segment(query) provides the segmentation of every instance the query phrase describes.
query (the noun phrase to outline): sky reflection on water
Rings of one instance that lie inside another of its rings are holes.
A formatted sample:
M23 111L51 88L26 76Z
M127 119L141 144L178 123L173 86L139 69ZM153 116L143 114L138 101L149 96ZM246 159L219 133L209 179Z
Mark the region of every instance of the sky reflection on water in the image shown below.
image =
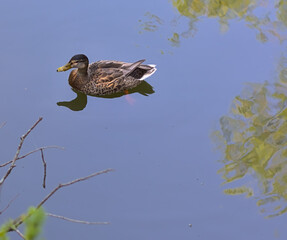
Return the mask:
M47 219L44 233L45 239L88 239L92 238L107 239L218 239L286 239L286 214L267 219L263 217L279 213L286 208L285 193L285 93L286 75L285 60L285 1L278 1L277 6L270 1L232 1L241 4L242 9L231 5L213 9L211 4L220 1L144 1L137 4L133 1L103 1L80 3L65 1L58 2L18 1L4 1L0 9L1 55L0 61L2 85L0 93L1 122L7 122L0 132L1 159L9 160L15 151L19 137L41 115L45 119L27 140L23 152L45 145L57 145L65 147L65 151L48 151L45 156L48 165L47 190L40 189L42 177L42 166L37 155L18 163L14 173L1 191L1 207L20 192L19 197L0 219L14 218L25 212L28 206L35 204L60 183L107 168L114 168L115 172L75 186L59 193L44 206L47 211L64 216L92 221L111 221L109 226L84 226L53 219ZM148 80L149 97L136 93L128 95L134 100L130 105L125 96L113 98L101 98L77 95L71 90L65 77L54 70L70 56L78 53L88 54L91 61L111 59L129 62L144 58L157 65L158 71ZM215 132L220 141L223 152L214 151L214 142L209 137ZM155 31L149 32L142 31L145 20L155 22ZM263 205L256 207L270 198L281 200L270 207ZM195 14L193 7L201 2L204 7ZM245 192L250 198L229 195ZM270 22L265 16L270 9ZM264 208L266 213L259 212Z

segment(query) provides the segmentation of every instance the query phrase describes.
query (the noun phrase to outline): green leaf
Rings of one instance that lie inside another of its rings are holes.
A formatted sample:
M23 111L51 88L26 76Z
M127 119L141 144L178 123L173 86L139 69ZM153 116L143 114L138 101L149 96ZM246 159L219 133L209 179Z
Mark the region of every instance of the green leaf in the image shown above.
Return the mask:
M38 209L34 207L30 207L27 214L27 218L24 221L25 227L26 225L24 237L28 240L33 240L41 233L43 224L45 219L45 212L43 208L42 207Z

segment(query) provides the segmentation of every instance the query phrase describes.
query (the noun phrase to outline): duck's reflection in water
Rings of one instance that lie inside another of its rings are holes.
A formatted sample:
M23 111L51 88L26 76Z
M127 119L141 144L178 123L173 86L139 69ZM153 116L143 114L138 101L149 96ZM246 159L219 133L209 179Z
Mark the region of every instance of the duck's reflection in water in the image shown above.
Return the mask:
M77 95L78 96L74 99L70 101L67 101L57 102L58 107L59 106L63 106L68 108L73 111L80 111L84 109L86 107L87 103L87 95L83 93L77 91L73 89L72 89Z
M72 89L77 95L78 96L74 99L70 101L66 101L58 102L57 105L66 107L73 111L80 111L84 109L86 107L87 103L87 95L76 90ZM153 87L148 83L146 81L142 81L142 83L136 87L132 89L129 90L128 93L124 92L117 93L109 95L103 96L95 96L93 97L108 98L116 98L120 97L124 95L135 93L139 93L142 95L147 96L154 93Z

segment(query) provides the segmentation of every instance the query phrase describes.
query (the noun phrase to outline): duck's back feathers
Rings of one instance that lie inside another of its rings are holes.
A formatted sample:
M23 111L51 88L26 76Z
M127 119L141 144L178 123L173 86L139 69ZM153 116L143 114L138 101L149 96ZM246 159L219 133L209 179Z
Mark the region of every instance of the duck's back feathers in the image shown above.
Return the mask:
M128 76L134 76L131 74L133 74L135 70L140 69L140 65L146 60L144 59L142 60L140 60L134 63L128 64L126 65L124 69L125 69L126 73L125 75Z
M89 75L99 83L102 82L107 82L112 80L116 78L125 77L125 78L130 77L134 78L136 80L143 80L152 75L156 70L155 65L143 65L141 64L145 61L144 59L133 63L129 63L117 61L104 60L93 63L89 65L89 70L88 68Z

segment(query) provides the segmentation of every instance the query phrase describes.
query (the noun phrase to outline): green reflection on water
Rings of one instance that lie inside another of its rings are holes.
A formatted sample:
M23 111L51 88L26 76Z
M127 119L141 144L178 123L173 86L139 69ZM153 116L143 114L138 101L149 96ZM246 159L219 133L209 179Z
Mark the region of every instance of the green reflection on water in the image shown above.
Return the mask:
M139 20L140 24L141 22L141 27L142 31L148 31L153 32L157 30L158 30L158 26L163 24L163 20L159 18L159 17L155 15L150 13L151 12L147 12L146 14L145 12L145 16L147 20L144 22L141 21L143 20ZM142 33L141 30L140 33Z
M72 89L77 95L76 98L70 101L66 101L58 102L57 105L66 107L73 111L80 111L84 109L86 107L87 103L87 95L76 90ZM128 91L128 94L138 93L145 96L149 96L151 94L155 93L152 86L148 83L146 81L142 81L142 83L136 87ZM127 94L123 92L119 92L121 93L110 94L112 95L100 96L94 96L92 97L107 98L117 98Z
M225 181L223 183L231 187L224 190L225 193L231 195L246 194L247 198L253 196L257 201L257 205L260 206L262 212L266 213L267 217L271 217L281 215L287 211L287 105L287 63L286 58L282 57L279 66L279 80L274 84L267 83L259 84L249 83L241 95L234 98L232 105L230 114L221 117L220 122L221 130L215 131L212 136L224 155L222 162L225 165L219 171Z
M181 26L180 19L175 17L171 22L171 25L173 33L167 38L170 42L172 46L178 46L182 38L187 38L191 36L194 36L197 30L195 23L206 18L217 18L220 24L220 28L222 32L227 31L229 27L230 20L235 19L244 21L246 25L256 31L256 37L259 41L264 42L268 41L271 36L275 37L281 41L281 42L286 39L283 34L283 30L287 25L287 1L285 0L276 1L272 0L172 0L173 7L176 9L180 16L188 20L188 26L185 26L185 30L183 32ZM140 20L142 31L156 31L163 25L164 21L158 16L148 12L145 16L146 20Z

